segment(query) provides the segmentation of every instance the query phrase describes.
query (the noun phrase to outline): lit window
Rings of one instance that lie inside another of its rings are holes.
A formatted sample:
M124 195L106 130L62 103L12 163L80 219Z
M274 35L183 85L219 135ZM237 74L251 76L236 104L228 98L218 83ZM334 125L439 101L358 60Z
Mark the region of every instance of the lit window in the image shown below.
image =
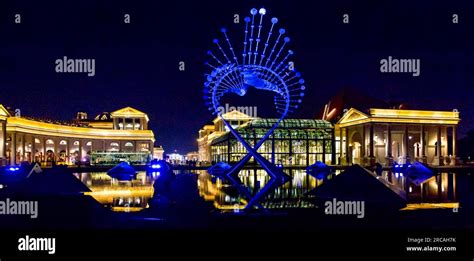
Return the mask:
M120 144L113 142L115 143L111 143L110 146L114 147L118 147L119 145Z
M35 143L38 143L39 145L40 142L41 141L37 138L35 138Z
M53 140L49 139L46 141L46 144L54 144Z
M86 143L86 146L92 146L92 142L90 141Z
M124 144L126 145L124 146L129 147L133 147L133 144L130 142L128 142Z
M73 144L77 146L79 145L79 141L74 141L74 143Z
M61 145L65 145L68 143L64 140L61 140L59 144Z

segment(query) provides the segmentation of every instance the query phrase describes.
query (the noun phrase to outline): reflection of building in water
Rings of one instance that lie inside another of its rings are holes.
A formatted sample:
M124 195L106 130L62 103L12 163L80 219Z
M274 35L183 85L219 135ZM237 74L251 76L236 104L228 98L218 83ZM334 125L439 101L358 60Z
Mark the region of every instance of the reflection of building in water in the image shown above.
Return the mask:
M136 211L147 208L149 200L153 197L153 179L147 177L144 172L139 172L135 180L123 182L113 179L105 173L79 173L73 174L84 183L92 192L84 193L89 195L99 202L115 211ZM452 173L440 173L418 186L408 181L405 176L401 174L384 171L380 178L406 192L409 205L408 209L433 208L444 207L458 203L457 186L457 175ZM268 196L261 202L267 208L314 208L313 201L307 196L309 192L324 182L306 174L304 170L294 169L285 169L286 173L293 177L291 181L276 189L274 193ZM199 194L207 201L211 201L218 210L239 210L244 208L247 203L244 198L240 196L236 188L224 181L213 177L205 171L198 171L198 185ZM251 168L241 170L239 175L244 185L248 187L253 195L268 182L269 178L263 169ZM334 172L337 176L340 171Z
M305 174L304 170L300 170L293 169L285 171L294 178L293 180L278 188L261 203L266 208L308 208L315 206L306 198L306 193L323 183L310 176ZM237 190L233 187L219 179L214 179L207 172L202 171L199 176L198 188L201 196L206 200L214 202L214 206L218 209L227 210L243 209L247 203L239 194ZM240 171L239 175L244 185L248 187L253 195L268 182L269 178L265 171L261 169L255 169L245 169Z
M92 191L84 193L85 195L89 195L99 202L103 205L110 208L115 211L125 211L129 212L134 211L138 211L148 207L148 201L152 198L154 190L152 180L146 176L145 172L139 172L135 180L129 181L120 181L113 179L105 173L79 173L73 174L79 179Z
M408 209L439 208L448 208L457 207L458 201L456 183L457 174L451 173L439 173L420 185L416 185L410 182L403 174L384 171L380 177L398 189L405 192L407 196ZM306 174L304 170L292 169L285 169L286 173L293 177L292 181L276 189L274 193L265 198L261 203L267 208L310 208L314 207L312 199L307 196L310 191L321 185L325 181L317 180L311 176ZM201 171L199 176L198 187L200 194L205 200L214 202L214 206L218 209L225 210L239 210L244 208L247 203L240 195L236 189L227 183L217 178L214 178L205 171ZM251 193L254 194L267 183L269 179L264 170L251 168L241 170L239 176L245 186L249 188ZM340 171L334 173L338 175Z
M314 163L320 161L330 164L335 163L335 155L332 141L333 137L333 128L329 122L321 120L297 119L284 119L268 140L263 143L258 152L270 161L279 164L286 166L306 166ZM209 153L204 150L210 150L211 160L215 162L223 161L233 163L238 161L247 154L246 150L231 133L226 130L221 118L214 119L214 132L206 136L199 138L208 142L208 147L200 147L199 155L206 155ZM234 111L223 116L236 127L236 131L252 146L257 143L276 122L278 119L273 119L251 118L242 114ZM252 163L253 159L249 161Z
M86 161L95 164L114 164L124 160L136 163L147 163L153 150L155 140L153 132L148 129L148 116L144 113L129 107L118 110L111 113L102 113L93 119L88 119L86 113L80 112L75 120L71 122L63 122L34 119L12 113L0 105L0 120L1 124L0 147L0 157L7 160L9 164L14 165L23 162L55 162L65 164L75 164Z
M456 183L456 179L457 175L453 173L440 173L427 181L418 186L412 185L414 184L407 185L408 195L410 202L434 202L438 203L451 202L457 202Z

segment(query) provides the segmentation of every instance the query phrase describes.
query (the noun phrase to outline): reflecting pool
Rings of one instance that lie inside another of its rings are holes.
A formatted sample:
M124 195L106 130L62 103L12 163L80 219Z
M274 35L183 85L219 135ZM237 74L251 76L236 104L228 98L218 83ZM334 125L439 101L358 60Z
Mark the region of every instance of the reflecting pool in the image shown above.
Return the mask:
M142 210L148 207L154 191L153 187L154 179L139 171L136 179L129 181L120 181L112 178L104 172L94 172L92 173L75 173L74 175L86 185L91 191L86 193L105 206L115 211L133 212ZM406 192L408 203L406 210L412 210L428 208L453 208L458 206L458 183L459 175L470 176L470 173L457 174L450 172L439 173L418 185L412 183L402 174L385 171L378 177L386 183ZM315 208L307 193L325 182L306 174L304 169L289 169L285 172L294 178L265 198L262 204L265 208L274 209L301 208ZM213 204L215 208L224 211L232 211L237 212L244 208L247 203L244 198L240 196L236 188L223 180L213 177L205 171L200 170L191 172L199 176L197 184L200 196ZM250 188L250 192L254 194L268 182L269 177L263 169L243 169L239 175L243 183ZM175 172L176 176L185 172ZM337 171L333 175L338 175L341 171Z

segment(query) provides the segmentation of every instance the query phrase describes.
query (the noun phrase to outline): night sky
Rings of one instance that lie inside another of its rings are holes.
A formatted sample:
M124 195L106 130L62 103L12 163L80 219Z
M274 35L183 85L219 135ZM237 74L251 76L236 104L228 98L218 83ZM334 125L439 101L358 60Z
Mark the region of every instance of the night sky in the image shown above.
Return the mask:
M65 120L73 119L78 111L86 111L92 117L103 111L112 111L129 105L147 113L157 141L168 153L176 149L180 154L197 149L197 132L202 125L213 119L202 100L204 73L209 70L203 63L207 60L206 51L213 46L212 39L221 36L219 29L226 25L231 36L240 37L243 33L244 18L252 7L266 7L268 17L276 16L291 38L291 47L295 52L294 64L306 80L306 96L300 109L293 117L313 118L327 101L342 88L351 87L383 100L404 102L414 109L460 110L462 119L460 131L461 136L474 127L473 91L474 75L474 5L472 1L435 3L431 1L333 1L322 3L311 1L160 1L101 1L93 0L71 1L2 1L0 5L0 103L13 108L20 108L23 115ZM397 58L421 58L421 75L413 78L410 74L380 74L380 60L390 56ZM96 58L96 75L90 78L85 74L59 74L55 72L55 60L64 56L71 58ZM258 106L259 116L274 117L269 97L252 94L242 105ZM343 13L350 14L350 24L342 24ZM15 13L21 13L22 24L14 24ZM123 24L125 13L131 14L131 24ZM459 14L459 24L452 24L452 13ZM240 14L241 24L233 24L234 14ZM185 61L185 72L178 71L179 61ZM242 41L235 41L234 47L241 49Z

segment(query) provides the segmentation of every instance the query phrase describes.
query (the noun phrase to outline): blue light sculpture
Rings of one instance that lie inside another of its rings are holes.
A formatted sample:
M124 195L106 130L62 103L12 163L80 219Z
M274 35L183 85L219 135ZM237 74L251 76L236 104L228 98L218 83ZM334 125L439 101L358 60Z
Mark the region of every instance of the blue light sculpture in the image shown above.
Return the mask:
M304 96L305 87L301 74L294 69L294 65L288 59L294 54L292 50L285 50L291 38L284 36L286 31L282 28L275 32L278 19L274 17L270 21L269 28L265 35L263 28L266 11L263 7L259 10L253 8L250 12L251 16L244 19L245 25L242 57L238 59L226 28L221 29L224 39L222 44L218 39L214 39L215 51L208 51L211 61L205 63L211 68L210 73L205 75L206 79L204 86L204 96L205 104L212 113L219 116L230 131L249 153L226 172L225 177L238 188L241 193L250 200L245 208L250 210L254 206L263 208L258 202L276 188L292 179L279 168L270 162L257 152L258 148L264 143L287 115L297 109ZM244 97L248 89L252 87L259 90L270 91L274 93L274 103L279 119L258 142L254 147L250 146L223 117L219 110L221 98L227 94L234 94ZM267 184L252 198L250 191L242 183L238 176L239 172L252 156L264 168L271 178Z

